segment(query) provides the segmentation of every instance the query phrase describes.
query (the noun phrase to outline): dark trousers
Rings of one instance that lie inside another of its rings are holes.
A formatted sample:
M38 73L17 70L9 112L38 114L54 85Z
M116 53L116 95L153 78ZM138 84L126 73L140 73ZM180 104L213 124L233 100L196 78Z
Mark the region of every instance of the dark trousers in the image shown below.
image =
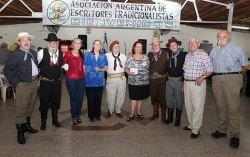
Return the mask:
M156 104L161 106L162 107L166 107L166 100L165 96L166 90L166 78L159 78L157 79L150 79L149 82L149 86L151 99L151 103L154 105Z
M246 71L247 79L245 89L245 95L250 97L250 70L248 70Z
M82 106L83 100L85 89L85 80L84 78L79 80L72 79L68 78L66 78L66 85L69 92L70 99L71 113L71 117L74 118L80 117Z
M101 114L101 106L103 90L103 87L86 87L87 104L88 106L88 117L92 119L95 118L100 118Z
M40 101L40 105L39 110L42 111L47 111L50 107L52 110L56 110L60 108L61 96L61 80L57 80L52 82L43 80L41 80L40 83L39 93Z

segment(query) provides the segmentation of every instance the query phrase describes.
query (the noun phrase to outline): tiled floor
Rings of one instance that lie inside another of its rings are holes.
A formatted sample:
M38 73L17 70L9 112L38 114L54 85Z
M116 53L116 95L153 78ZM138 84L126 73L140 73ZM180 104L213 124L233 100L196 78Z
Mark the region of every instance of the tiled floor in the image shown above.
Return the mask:
M0 102L0 157L12 157L16 156L35 157L71 157L69 156L84 157L92 156L101 157L114 157L118 156L127 157L200 157L250 157L250 98L241 94L241 104L240 108L241 116L241 137L239 149L231 149L229 146L229 138L214 139L209 135L216 130L217 117L211 90L211 83L207 89L207 96L204 115L203 125L201 129L201 135L196 139L190 139L191 132L182 130L187 123L186 112L183 113L181 127L174 127L173 124L165 125L160 122L160 118L151 122L147 119L152 113L152 107L150 103L150 99L144 100L142 111L146 117L143 121L137 118L129 122L124 119L119 119L113 114L109 121L103 117L100 122L89 122L87 117L86 102L86 97L84 101L82 116L83 123L73 127L71 120L69 110L69 99L67 91L65 87L65 80L63 80L62 102L59 117L62 127L58 129L51 125L51 115L47 121L47 131L40 131L36 134L25 134L27 142L24 146L17 143L15 126L14 122L15 112L15 102L12 98L8 98L6 103ZM39 103L37 99L36 108L31 121L34 128L39 129L40 125L40 114L38 110ZM130 103L127 93L122 113L128 115L130 111ZM107 105L105 101L105 92L103 96L102 115L104 116L107 110Z

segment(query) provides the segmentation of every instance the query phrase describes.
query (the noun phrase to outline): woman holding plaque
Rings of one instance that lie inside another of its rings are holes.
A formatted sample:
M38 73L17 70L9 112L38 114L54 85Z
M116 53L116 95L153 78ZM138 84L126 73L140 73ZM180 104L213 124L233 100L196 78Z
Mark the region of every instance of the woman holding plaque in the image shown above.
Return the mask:
M125 66L125 70L128 75L128 81L129 97L131 100L131 112L129 116L127 117L126 121L130 121L135 118L134 117L136 108L137 108L137 114L138 118L142 119L145 117L144 116L141 112L142 101L143 99L147 99L149 96L149 73L148 75L149 67L149 60L148 58L143 51L143 43L140 41L136 41L133 45L132 52L132 56L129 57L126 62Z

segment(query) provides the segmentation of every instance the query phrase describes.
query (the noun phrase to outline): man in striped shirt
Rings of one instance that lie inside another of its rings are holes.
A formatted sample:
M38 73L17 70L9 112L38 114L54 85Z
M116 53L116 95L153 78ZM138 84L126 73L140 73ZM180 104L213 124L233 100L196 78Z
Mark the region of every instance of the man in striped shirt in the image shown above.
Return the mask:
M184 90L185 100L184 98L185 103L186 111L189 123L190 124L182 129L185 130L192 130L191 138L197 138L200 134L200 128L202 124L203 115L205 102L206 92L206 78L210 76L213 72L213 66L208 54L203 51L199 50L200 43L199 42L197 38L193 37L192 36L189 40L189 52L186 56L184 66L183 65L184 73Z
M211 51L210 55L212 62L214 66L214 74L212 80L212 87L216 106L217 110L218 118L217 130L210 135L214 138L226 137L227 129L229 130L230 138L230 148L239 148L240 124L239 106L240 104L240 90L242 86L243 82L243 78L242 71L243 70L248 68L248 62L246 54L242 48L231 43L230 42L231 34L226 30L222 30L217 34L218 46L214 47Z

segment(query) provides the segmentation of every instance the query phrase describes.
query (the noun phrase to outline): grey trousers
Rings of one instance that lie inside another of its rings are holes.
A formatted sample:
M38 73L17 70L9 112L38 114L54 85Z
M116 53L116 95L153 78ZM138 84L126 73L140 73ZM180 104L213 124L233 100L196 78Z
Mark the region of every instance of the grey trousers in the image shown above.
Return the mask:
M180 110L184 109L183 108L184 98L184 92L182 92L182 90L183 82L181 81L167 81L166 84L166 99L167 107L170 108L174 108L175 106Z

